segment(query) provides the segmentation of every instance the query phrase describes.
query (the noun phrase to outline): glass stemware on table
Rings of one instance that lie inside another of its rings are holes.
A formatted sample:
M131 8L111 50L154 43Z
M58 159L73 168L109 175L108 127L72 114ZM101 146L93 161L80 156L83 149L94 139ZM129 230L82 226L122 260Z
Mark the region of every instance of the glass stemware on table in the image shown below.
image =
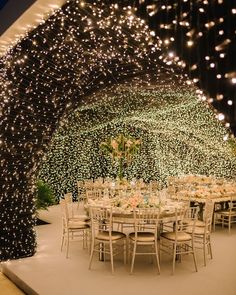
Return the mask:
M106 207L113 206L113 212L118 213L130 214L135 208L160 208L160 212L174 212L176 208L180 208L184 206L184 202L181 202L177 200L173 200L169 198L166 188L165 190L153 192L137 190L120 190L118 194L114 191L111 190L110 193L106 190L104 190L103 196L99 198L95 199L88 200L88 207L96 205Z

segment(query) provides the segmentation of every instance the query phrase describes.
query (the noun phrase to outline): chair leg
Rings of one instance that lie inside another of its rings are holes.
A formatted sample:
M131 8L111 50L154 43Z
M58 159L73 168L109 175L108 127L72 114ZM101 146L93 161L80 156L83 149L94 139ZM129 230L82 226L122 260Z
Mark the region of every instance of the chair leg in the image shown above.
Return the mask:
M134 242L133 255L132 256L131 269L130 273L132 274L133 273L134 263L136 251L136 246L137 248L136 242Z
M209 251L211 259L213 258L212 252L211 241L210 237L209 236L208 241Z
M131 246L131 242L129 238L128 239L128 235L126 240L127 246L127 260L128 264L130 261L130 257L131 249L130 251Z
M112 273L114 273L114 269L113 258L113 250L112 243L111 241L109 245L110 247L110 252L111 266Z
M67 243L66 254L66 258L68 258L69 248L69 230L67 230Z
M155 247L156 259L158 271L159 275L160 273L160 267L159 254L158 255L159 251L158 248L157 241L155 241Z
M204 266L206 266L206 238L204 235L203 242L203 250L204 262Z
M95 241L92 241L91 246L91 250L89 264L89 269L91 269L92 262L94 253L94 245Z
M196 272L198 272L197 263L196 259L196 255L195 250L194 243L192 240L192 246L193 256L195 268Z
M173 252L173 256L172 271L172 275L174 275L175 268L176 254L177 245L175 242Z
M127 250L127 241L128 240L124 239L124 264L126 264L126 260Z
M83 229L82 233L82 237L83 249L85 249L85 232Z
M63 229L61 244L61 251L62 251L64 243L64 239L65 233Z

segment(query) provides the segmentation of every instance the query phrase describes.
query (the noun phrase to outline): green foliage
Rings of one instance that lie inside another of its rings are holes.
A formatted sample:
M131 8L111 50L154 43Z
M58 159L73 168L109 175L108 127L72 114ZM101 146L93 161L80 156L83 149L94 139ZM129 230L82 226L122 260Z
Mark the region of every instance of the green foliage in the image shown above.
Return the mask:
M38 210L42 209L47 210L48 206L55 204L55 200L53 192L50 186L46 183L41 180L38 180L36 184L37 189L36 192L36 210Z

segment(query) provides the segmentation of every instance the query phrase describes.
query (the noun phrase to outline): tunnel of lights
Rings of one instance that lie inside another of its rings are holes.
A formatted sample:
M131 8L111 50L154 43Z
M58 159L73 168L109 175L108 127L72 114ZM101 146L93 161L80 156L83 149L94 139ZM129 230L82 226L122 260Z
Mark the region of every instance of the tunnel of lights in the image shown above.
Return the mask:
M53 137L49 150L39 170L38 177L51 185L58 200L65 192L73 192L76 197L77 190L76 180L103 177L117 178L118 166L113 163L110 157L105 157L100 148L100 143L121 133L128 136L141 139L142 143L141 150L131 163L125 169L125 177L129 179L142 177L145 181L158 180L161 188L166 185L168 176L178 176L186 174L197 174L210 175L218 177L232 178L236 176L236 160L228 143L223 140L225 129L215 118L214 113L201 102L194 93L194 89L184 86L173 80L173 73L169 73L163 70L158 73L145 74L127 81L99 91L63 120L60 127Z
M0 60L1 107L3 116L1 133L2 169L2 191L0 211L0 219L2 226L0 230L0 259L3 260L34 255L36 248L36 238L34 230L35 218L35 179L39 177L49 182L58 197L66 190L75 190L75 180L108 175L114 176L117 169L99 153L99 143L108 137L122 132L142 139L143 143L141 151L131 166L126 169L127 178L141 177L146 180L158 179L163 186L168 176L188 173L211 174L230 178L235 177L235 158L228 142L222 139L230 134L216 118L214 111L198 97L202 95L178 66L178 57L163 54L161 40L150 31L143 21L134 15L131 8L127 7L120 8L115 4L108 6L98 2L81 6L78 1L69 1L45 22L26 36Z

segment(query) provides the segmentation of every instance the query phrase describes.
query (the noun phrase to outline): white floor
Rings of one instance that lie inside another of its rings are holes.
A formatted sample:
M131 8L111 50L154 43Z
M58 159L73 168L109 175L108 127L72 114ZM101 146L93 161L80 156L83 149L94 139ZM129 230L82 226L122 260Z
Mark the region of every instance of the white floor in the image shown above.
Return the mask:
M70 257L66 260L65 253L60 251L61 223L60 210L59 206L53 206L48 211L42 212L41 217L52 224L37 226L38 246L37 254L32 257L3 263L2 266L6 273L13 274L17 281L24 282L27 286L31 288L31 294L50 295L71 295L110 294L114 295L129 294L141 294L154 295L158 294L167 295L171 294L180 295L206 295L211 294L232 295L236 295L236 225L229 236L227 230L217 227L216 232L212 233L213 260L208 259L206 268L203 265L203 260L202 253L199 249L197 256L199 269L197 273L194 271L194 267L191 255L183 257L182 263L177 263L175 275L171 276L171 257L163 255L161 258L161 275L157 275L155 264L151 264L149 259L138 258L135 264L134 275L129 275L129 265L124 266L121 259L115 259L115 275L111 274L109 262L100 262L95 256L92 270L88 270L88 265L89 255L87 250L83 250L80 242L75 241L71 244Z

